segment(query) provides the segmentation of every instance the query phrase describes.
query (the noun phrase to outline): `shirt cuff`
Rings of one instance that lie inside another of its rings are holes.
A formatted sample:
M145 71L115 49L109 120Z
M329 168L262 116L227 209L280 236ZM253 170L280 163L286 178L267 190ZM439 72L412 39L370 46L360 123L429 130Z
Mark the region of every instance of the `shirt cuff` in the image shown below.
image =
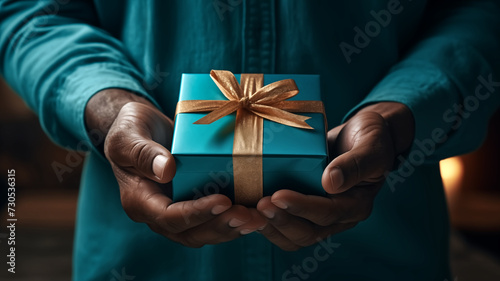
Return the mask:
M143 81L140 74L133 70L124 66L115 64L94 64L80 67L64 79L63 86L59 88L56 103L56 109L57 121L53 123L53 128L47 128L50 132L58 131L49 135L56 137L55 141L65 147L82 151L97 150L92 143L85 124L85 107L92 96L105 89L112 88L120 88L137 94L144 97L154 104L158 108L160 108L159 104L150 96L144 88ZM100 141L104 141L103 132L91 132L92 137Z

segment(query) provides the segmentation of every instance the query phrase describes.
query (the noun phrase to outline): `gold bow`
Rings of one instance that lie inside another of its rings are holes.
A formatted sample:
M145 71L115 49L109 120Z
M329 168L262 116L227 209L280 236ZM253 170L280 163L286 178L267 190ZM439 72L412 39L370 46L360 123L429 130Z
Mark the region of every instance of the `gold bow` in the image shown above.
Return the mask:
M239 85L233 74L229 71L211 70L210 76L224 95L229 100L191 100L179 101L176 110L176 115L180 113L211 112L193 124L209 124L236 111L236 116L233 146L233 170L235 203L250 206L254 206L262 196L263 190L262 151L263 147L263 118L289 126L306 129L314 129L304 121L311 118L291 113L292 112L300 112L321 113L325 115L323 103L319 101L286 101L300 92L293 79L288 79L275 82L263 87L263 74L241 74Z

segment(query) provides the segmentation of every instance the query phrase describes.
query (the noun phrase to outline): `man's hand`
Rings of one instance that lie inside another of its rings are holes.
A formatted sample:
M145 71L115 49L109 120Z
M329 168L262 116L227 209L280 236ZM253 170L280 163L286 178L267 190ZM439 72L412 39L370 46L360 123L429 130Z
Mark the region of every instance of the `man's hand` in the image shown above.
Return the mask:
M385 102L365 107L346 123L331 130L328 134L329 149L332 156L336 156L325 170L322 179L322 184L325 190L329 195L327 197L304 195L290 190L281 190L268 197L261 199L258 204L257 209L270 220L268 225L260 232L272 242L284 250L296 250L302 247L312 245L319 240L354 227L357 223L368 218L372 210L374 198L383 184L385 171L391 171L396 156L408 149L413 140L413 116L407 107L398 103Z
M86 109L86 122L89 130L98 129L106 134L103 150L106 157L109 161L119 185L122 205L125 211L132 220L146 223L154 231L172 240L190 247L200 247L206 244L215 244L231 240L261 228L266 224L266 220L255 210L232 204L228 197L221 195L212 195L195 200L173 203L171 199L171 181L175 173L175 161L167 148L170 148L173 130L173 122L146 100L124 90L110 89L96 94L89 102Z

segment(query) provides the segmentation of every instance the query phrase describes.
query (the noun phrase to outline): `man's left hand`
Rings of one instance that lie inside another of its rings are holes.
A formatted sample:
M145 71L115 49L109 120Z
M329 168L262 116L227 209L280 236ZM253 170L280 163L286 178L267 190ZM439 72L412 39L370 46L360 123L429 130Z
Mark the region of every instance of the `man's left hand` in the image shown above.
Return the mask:
M260 233L282 249L291 251L314 244L328 236L350 229L360 222L368 218L371 213L375 197L383 184L385 179L384 175L393 168L396 155L403 152L409 148L413 140L413 117L409 109L400 103L384 102L363 108L347 122L329 131L328 136L328 142L331 155L336 156L323 172L322 183L323 187L328 194L326 197L307 195L284 189L277 192L271 196L262 198L258 203L257 208L261 214L268 218L269 222Z

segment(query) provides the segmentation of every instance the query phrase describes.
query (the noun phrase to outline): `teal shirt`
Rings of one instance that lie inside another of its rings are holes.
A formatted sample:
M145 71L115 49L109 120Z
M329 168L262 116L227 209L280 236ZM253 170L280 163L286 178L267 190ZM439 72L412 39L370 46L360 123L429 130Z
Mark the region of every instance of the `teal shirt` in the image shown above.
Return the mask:
M330 129L337 126L358 108L369 103L384 101L402 102L412 110L416 123L416 136L412 151L404 156L409 161L388 176L388 182L378 194L371 217L352 229L295 252L282 251L258 234L251 234L226 243L195 249L183 247L153 232L145 225L131 221L121 207L118 186L109 165L93 148L86 159L80 191L74 250L73 280L183 280L451 280L448 261L448 222L445 199L438 168L439 159L470 151L480 144L485 134L488 118L500 103L500 70L500 1L412 1L408 0L318 1L225 0L215 1L108 0L82 1L0 1L0 73L38 115L45 131L57 144L74 149L84 149L90 146L84 123L84 108L90 97L104 88L124 88L148 97L168 116L173 117L182 73L208 73L212 69L225 69L237 73L319 74Z

